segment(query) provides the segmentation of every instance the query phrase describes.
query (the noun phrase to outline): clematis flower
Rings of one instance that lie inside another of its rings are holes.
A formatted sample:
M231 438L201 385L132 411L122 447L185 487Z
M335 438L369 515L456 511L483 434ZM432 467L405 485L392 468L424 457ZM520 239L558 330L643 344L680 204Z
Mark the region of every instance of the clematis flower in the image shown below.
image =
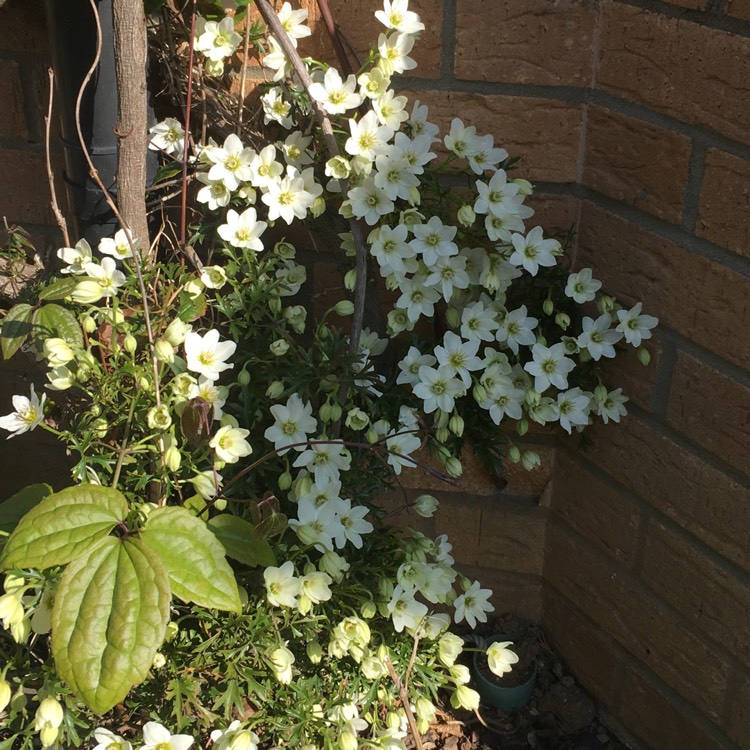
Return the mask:
M249 456L252 452L252 448L245 438L249 435L249 430L226 425L220 428L210 441L209 446L213 448L218 458L228 464L235 463L242 457Z
M348 110L358 107L362 101L361 95L356 92L357 82L353 74L349 75L345 82L341 77L338 71L331 66L325 73L322 83L313 83L310 87L310 95L319 102L325 111L330 114L342 114Z
M130 242L137 249L137 240L132 239L128 242L129 234L125 229L118 230L113 238L106 237L101 240L98 247L99 252L105 255L108 255L121 260L133 257L133 252Z
M293 608L297 606L297 598L301 589L301 580L294 575L294 567L293 562L288 560L279 567L269 566L264 571L264 576L267 599L272 606L284 606Z
M140 750L187 750L194 744L194 739L187 735L173 735L162 725L156 722L151 721L144 724L143 729L144 746Z
M384 0L384 9L376 11L374 15L387 28L395 30L405 34L416 34L424 30L425 27L417 13L408 10L408 0Z
M494 606L489 602L489 598L492 594L491 590L481 588L479 581L474 581L468 589L463 594L456 598L454 605L455 609L454 620L457 624L465 619L472 629L476 627L477 621L486 623L487 619L486 613L494 611Z
M151 150L162 151L178 159L182 159L184 148L184 139L185 135L184 130L180 122L174 118L166 118L166 119L149 129L149 143L148 148Z
M81 275L85 273L85 264L93 261L93 254L90 245L85 239L80 239L74 248L60 248L57 252L57 257L67 264L67 267L62 269L61 273L66 274Z
M226 730L213 730L210 735L214 750L256 750L260 741L259 737L251 730L242 728L242 723L238 720L233 720Z
M97 743L93 750L132 750L132 744L105 728L97 728L94 732L94 737Z
M317 426L317 421L312 415L312 405L308 402L304 404L298 394L292 394L287 401L286 405L278 404L271 406L270 410L275 420L275 424L265 430L264 437L274 444L274 448L278 450L292 444L303 443L295 448L298 452L305 449L305 443L308 434L314 432Z
M232 209L227 212L226 223L217 227L219 236L234 247L251 249L258 252L263 251L263 244L259 237L267 227L267 222L257 220L257 214L254 208L250 207L241 214Z
M628 311L622 310L617 311L619 322L616 330L620 331L623 335L626 342L636 347L640 346L642 340L651 338L651 331L658 323L658 318L649 315L641 314L642 303L638 302L633 308Z
M212 381L217 380L222 372L234 366L226 362L235 352L237 345L231 341L219 342L219 331L212 329L202 336L192 331L187 332L184 343L187 365L187 369L200 374Z
M12 402L15 412L0 418L0 428L11 432L8 439L32 430L42 422L44 416L43 409L47 394L43 394L41 399L38 399L32 383L29 397L17 395L12 397Z
M108 298L116 295L118 288L125 284L126 278L122 272L117 270L114 258L106 257L101 260L101 265L94 262L88 262L84 264L84 272L90 278L80 281L71 295L74 301L81 304L92 304L103 298Z
M517 654L508 648L514 644L509 641L503 642L493 642L487 649L488 666L494 675L501 676L512 670L512 665L518 662L519 658Z

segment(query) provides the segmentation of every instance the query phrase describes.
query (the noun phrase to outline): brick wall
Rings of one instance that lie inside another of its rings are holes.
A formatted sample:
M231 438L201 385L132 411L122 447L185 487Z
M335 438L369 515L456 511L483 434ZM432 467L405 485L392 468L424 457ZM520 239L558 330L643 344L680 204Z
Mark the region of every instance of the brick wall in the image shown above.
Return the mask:
M522 172L536 182L538 220L548 228L576 226L576 265L592 265L610 292L629 303L638 298L663 322L650 347L653 365L645 370L631 357L616 374L631 395L630 416L623 424L594 428L586 450L563 440L556 448L535 437L545 457L545 469L528 477L513 472L503 493L485 479L472 462L457 488L433 488L444 502L437 517L424 523L428 532L450 531L462 566L496 588L496 606L542 620L583 684L603 703L611 721L642 746L659 749L750 748L750 489L749 473L750 371L750 2L746 0L556 0L411 0L430 27L418 46L419 67L404 85L429 106L442 125L458 114L495 135L497 142L522 158ZM38 82L46 51L38 2L9 0L0 13L0 100L6 113L0 126L0 212L37 230L48 223L41 156ZM377 31L370 3L330 0L335 14L353 46L363 49ZM407 478L407 493L430 484L423 476ZM305 0L314 26L321 27L314 1Z

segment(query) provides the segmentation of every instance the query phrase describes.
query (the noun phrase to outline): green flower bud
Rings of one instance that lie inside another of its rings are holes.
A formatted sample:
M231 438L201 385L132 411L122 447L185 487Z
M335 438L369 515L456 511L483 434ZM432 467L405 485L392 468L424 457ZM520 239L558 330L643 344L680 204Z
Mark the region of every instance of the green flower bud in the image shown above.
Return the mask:
M455 413L450 418L448 427L451 432L455 435L459 437L463 435L465 425L462 417L459 414Z
M174 347L178 347L184 343L187 333L191 330L192 326L184 322L180 319L176 318L168 325L163 337L167 341Z
M47 697L41 701L35 715L35 725L39 730L44 724L57 728L62 724L64 717L63 707L58 700L52 697Z
M224 74L225 66L223 60L213 60L207 57L204 61L204 72L210 76L219 78Z
M108 430L108 421L104 418L98 418L91 423L91 427L95 436L99 439L103 439L106 435Z
M346 730L339 736L338 743L339 750L357 750L358 746L358 741L356 736L352 731Z
M82 326L83 330L90 334L96 330L97 326L96 321L90 316L85 316L82 322Z
M444 428L448 426L450 415L449 413L439 409L436 413L435 418L435 426L438 428Z
M474 398L477 403L481 404L487 400L487 392L485 388L481 384L477 383L473 388L472 393Z
M521 457L521 461L523 466L525 470L530 471L536 468L541 465L541 460L540 455L533 451L524 451Z
M508 454L509 459L514 463L518 463L521 458L521 453L517 446L514 445L509 449Z
M271 297L269 300L269 308L271 312L275 315L279 315L281 313L282 305L281 299L278 297Z
M349 291L353 291L356 289L357 281L357 273L356 269L351 269L344 275L344 284L345 288Z
M468 227L472 225L477 218L472 206L468 204L464 204L458 209L457 216L458 221L463 227Z
M339 209L339 214L344 218L348 220L353 218L353 212L351 202L350 200L344 200Z
M273 252L283 259L291 260L295 258L296 252L295 246L286 241L280 241L275 244Z
M292 483L292 476L289 471L285 471L279 476L278 483L279 489L283 491L287 491L291 487Z
M338 315L343 317L347 316L352 315L354 311L354 307L353 303L349 300L342 300L337 302L333 309Z
M127 334L124 340L123 347L127 353L133 354L137 351L137 340L131 334Z
M441 443L445 443L448 439L450 434L447 427L439 427L435 432L435 437L437 441Z
M549 297L544 300L543 306L543 310L546 315L551 315L554 311L554 303Z
M614 310L615 305L615 301L610 297L605 295L600 297L597 303L601 314L610 313Z
M370 444L375 444L379 440L379 436L377 431L371 426L367 431L365 437L366 441Z
M177 446L175 438L173 434L164 436L164 464L173 473L177 472L181 464L181 454Z
M251 378L250 374L245 367L238 373L237 380L238 384L243 387L247 387L251 382Z
M420 516L424 518L429 518L433 516L439 506L439 502L434 496L427 494L423 494L418 496L411 506L412 510Z
M225 510L227 506L227 502L226 498L221 497L214 500L213 507L220 512Z
M361 605L360 613L363 619L371 619L376 615L377 609L375 602L371 600L367 600Z
M459 328L461 324L461 317L458 311L453 307L448 307L446 311L446 320L450 328Z
M269 398L273 400L279 398L284 391L284 382L280 380L275 381L271 382L266 391L265 395Z
M606 386L599 382L594 391L594 397L598 402L602 403L607 400L608 392Z
M168 407L162 404L163 405L152 407L147 414L147 423L150 429L161 431L167 430L172 425L172 419Z
M445 464L445 469L449 476L453 478L457 478L461 476L463 472L463 468L461 463L459 459L455 457L450 457Z
M397 729L401 726L401 721L400 717L398 713L393 711L389 711L386 716L386 725L391 729Z
M48 748L55 744L56 741L59 734L58 728L47 723L42 726L40 733L40 740L43 748Z
M317 664L321 662L322 658L323 651L322 647L318 642L314 641L308 641L306 648L306 652L309 659L313 664Z
M345 424L352 429L359 431L364 429L369 423L369 418L367 414L360 409L355 407L349 410L347 413Z
M158 361L170 364L174 362L175 355L175 351L172 345L164 338L158 338L154 345L155 356Z
M419 206L421 203L421 194L416 186L409 187L408 196L408 201L411 206Z
M290 347L289 343L284 339L278 339L272 343L269 348L270 350L275 356L280 357L287 353Z
M559 312L555 317L555 322L562 330L566 330L570 325L570 316L563 312Z
M517 427L517 433L522 437L527 434L529 427L529 422L524 418L518 422Z
M642 365L646 366L650 363L651 357L650 353L645 347L640 347L637 351L637 355L639 360Z
M325 199L321 196L317 196L314 200L309 210L313 218L317 218L325 212L326 208L326 203Z

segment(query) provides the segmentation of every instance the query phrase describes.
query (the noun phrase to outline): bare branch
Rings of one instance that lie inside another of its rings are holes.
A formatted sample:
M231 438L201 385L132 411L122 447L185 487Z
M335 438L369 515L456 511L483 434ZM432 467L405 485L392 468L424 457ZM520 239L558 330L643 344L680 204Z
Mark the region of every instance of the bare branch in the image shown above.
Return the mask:
M63 240L65 247L70 247L70 240L66 221L64 216L60 209L58 204L54 182L54 177L51 165L50 148L50 132L54 94L54 72L52 68L48 68L48 73L50 89L48 103L48 112L44 119L45 125L45 146L46 166L51 199L52 209L63 236Z

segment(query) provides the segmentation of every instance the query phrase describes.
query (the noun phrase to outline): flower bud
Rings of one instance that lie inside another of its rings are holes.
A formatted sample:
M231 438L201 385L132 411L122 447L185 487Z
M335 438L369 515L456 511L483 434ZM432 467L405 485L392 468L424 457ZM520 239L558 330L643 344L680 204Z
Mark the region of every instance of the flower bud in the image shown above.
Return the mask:
M304 594L300 594L298 598L297 607L300 614L304 616L310 612L312 608L312 602L308 596Z
M345 574L349 569L350 565L343 557L332 551L327 551L321 558L318 564L319 569L323 572L327 573L335 582L340 583L343 579Z
M274 246L273 252L283 259L290 260L294 259L296 255L296 249L294 245L287 241L283 240L276 243Z
M59 338L50 338L44 341L43 348L43 353L48 362L51 367L56 367L65 365L75 358L75 353L66 340Z
M175 350L170 342L165 339L167 338L160 338L155 341L154 348L155 356L158 361L170 364L174 362L175 354Z
M453 306L447 308L445 315L446 315L446 320L450 328L454 329L460 327L461 323L461 317L459 313Z
M137 349L137 341L132 334L127 334L123 342L123 349L130 354L134 354Z
M437 441L444 444L448 439L450 435L449 431L447 427L440 427L435 430L435 437Z
M181 464L181 454L177 446L175 438L173 434L164 436L164 465L173 473L177 472Z
M361 660L360 666L363 674L370 680L377 680L383 677L386 672L386 667L381 661L376 658L371 656L367 656Z
M314 641L308 641L306 648L306 652L309 659L313 664L317 664L321 662L322 658L323 651L322 647L318 642Z
M391 729L397 729L401 726L401 721L400 717L398 713L394 711L389 711L386 716L386 725Z
M179 318L176 318L168 325L164 333L164 338L174 347L178 347L184 343L187 333L191 331L192 326L184 322Z
M521 453L517 446L513 445L508 451L508 458L514 463L518 463L521 458Z
M75 378L71 370L64 366L52 368L49 372L45 373L49 383L47 387L52 390L57 390L61 391L69 388L73 385Z
M280 357L287 353L290 347L289 343L284 339L278 339L272 343L269 348L270 350L275 356Z
M326 203L325 199L321 196L314 197L314 199L312 204L309 209L310 213L313 218L317 218L325 212L326 208Z
M41 701L35 715L35 726L37 731L47 724L56 728L62 724L64 717L64 713L63 708L59 701L52 697L47 697Z
M637 351L637 355L639 360L642 365L646 366L650 363L651 357L650 352L644 347L640 347Z
M427 494L419 495L411 506L415 513L424 518L429 518L433 516L439 506L439 502L434 496Z
M418 732L422 735L426 734L429 730L430 725L428 720L422 718L418 718L416 722Z
M347 179L351 173L351 165L349 160L342 156L335 156L327 161L325 167L325 174L336 179Z
M226 498L221 497L216 499L213 504L214 509L220 512L224 511L227 506L227 502ZM218 466L218 461L217 464Z
M438 643L438 658L443 665L450 668L455 664L457 658L462 652L464 644L464 640L453 633L447 632L441 638Z
M370 427L365 434L365 438L367 442L371 444L375 444L379 439L379 435L377 431L372 427Z
M96 330L97 326L96 321L90 316L85 316L82 321L82 326L83 330L90 334Z
M531 451L525 451L522 453L521 460L522 464L525 470L530 471L536 468L541 465L541 459L538 453Z
M289 471L285 471L279 476L278 483L279 489L283 491L288 491L292 484L292 476Z
M248 185L242 185L238 191L237 196L247 205L252 205L256 203L257 197L257 192L252 186Z
M377 608L373 600L366 600L362 605L360 609L360 614L363 619L372 619L375 615L377 611Z
M421 194L416 186L411 186L408 191L408 201L411 206L419 206L421 203Z
M4 679L0 679L0 713L3 712L10 703L12 695L11 687L9 683Z
M351 202L350 200L346 200L341 203L339 210L339 214L344 218L348 220L353 218L353 212Z
M349 300L342 300L337 302L333 309L338 315L342 317L352 315L354 311L354 307L353 303Z
M102 417L95 420L91 423L91 425L94 435L99 439L103 439L106 435L109 428L108 423L106 419Z
M43 748L51 747L56 741L59 734L58 728L48 723L41 728L40 735L40 740Z
M615 305L615 301L610 297L605 295L600 297L597 303L599 309L602 314L611 313L614 309Z
M369 418L367 414L359 408L356 407L348 410L345 424L352 429L359 431L364 429L369 423Z
M455 457L449 457L445 463L445 469L449 476L453 478L457 478L461 476L463 472L463 468L461 463L459 459Z
M555 317L555 322L562 330L566 330L570 325L570 316L563 312L559 312Z
M344 284L345 288L349 291L354 291L356 287L357 281L357 273L356 268L348 270L344 277Z
M472 392L475 401L480 404L485 402L487 399L487 392L485 388L479 383L474 385Z
M472 206L468 204L464 204L458 209L457 216L458 221L463 227L468 227L472 225L476 219L476 215Z
M157 651L153 659L152 664L152 668L157 670L163 668L166 663L166 659L163 653Z
M523 418L517 423L517 433L522 437L527 434L529 428L529 424L527 419Z
M462 437L464 430L464 426L465 426L463 418L459 414L455 413L451 417L448 425L449 429L452 433L458 437Z
M551 298L547 297L543 303L543 310L546 315L551 315L554 311L554 304Z
M207 57L204 61L204 72L208 75L214 77L221 77L224 73L225 65L223 60L213 60Z
M527 179L517 178L510 181L519 187L518 195L523 196L528 196L532 195L533 191L533 186Z
M282 303L280 298L275 296L270 298L268 302L270 311L275 315L280 315L282 307Z
M339 736L338 743L339 750L357 750L358 746L358 742L356 736L353 732L346 730Z
M450 699L451 705L455 708L463 708L466 710L473 711L479 709L480 697L478 692L464 685L459 685L453 694Z
M283 393L284 389L284 384L282 380L278 380L271 382L264 395L273 400L277 399Z
M104 292L103 288L99 282L93 279L86 279L79 282L71 295L72 300L79 304L93 304L99 301L102 297Z
M167 625L165 633L165 642L170 642L176 637L179 632L179 627L176 622L170 621Z

